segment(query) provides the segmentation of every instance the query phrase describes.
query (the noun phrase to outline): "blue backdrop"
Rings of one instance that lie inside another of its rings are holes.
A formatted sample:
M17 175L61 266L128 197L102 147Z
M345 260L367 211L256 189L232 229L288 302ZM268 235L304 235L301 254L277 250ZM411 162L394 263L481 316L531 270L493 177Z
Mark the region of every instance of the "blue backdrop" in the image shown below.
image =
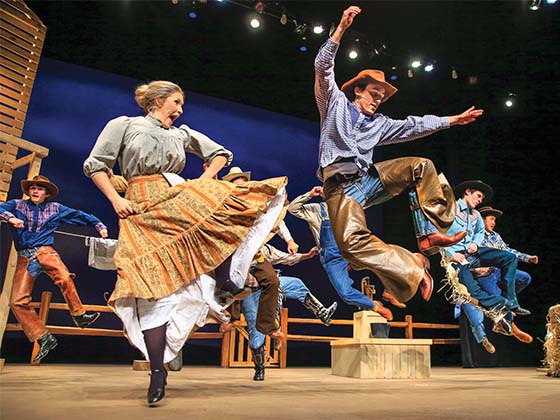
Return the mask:
M134 102L133 91L142 81L114 75L53 60L43 58L38 73L22 138L50 149L49 157L44 160L41 172L59 186L61 192L56 201L95 214L107 224L112 238L117 238L118 221L109 203L82 171L82 164L107 121L120 115L137 116L142 112ZM206 134L235 153L233 165L252 171L254 180L284 175L289 177L288 191L290 199L319 184L316 175L319 122L300 119L189 92L186 85L186 96L183 116L176 123L184 123ZM104 304L104 293L112 291L116 273L95 270L87 267L87 249L82 238L56 235L56 247L71 270L77 274L76 284L83 301L89 304ZM139 355L123 339L61 336L61 345L49 357L50 361L81 361L127 362ZM315 294L326 304L338 299L318 261L314 259L282 270L287 273L301 277ZM7 333L2 350L7 360L27 360L30 347L21 333ZM198 347L206 347L210 343L194 340L189 343L186 358L194 363L219 363L218 343L213 343L216 351L199 351ZM306 223L288 214L286 221L302 252L315 245ZM43 290L53 290L53 302L63 302L60 293L43 274L38 278L33 295L38 301ZM328 330L321 326L304 328L295 326L294 333L311 331L319 335L351 334L350 328L332 327ZM203 161L189 154L183 176L187 178L200 176ZM69 315L62 311L51 311L49 322L55 325L72 325ZM119 329L121 323L111 314L104 314L95 326ZM26 170L19 169L14 175L10 198L20 198L19 181L26 176ZM370 225L377 234L381 229L381 208L368 211ZM10 236L4 225L2 231L2 266L4 270ZM288 302L289 312L295 316L311 316L298 302ZM319 357L309 356L310 360L328 361L329 346L319 344ZM86 235L96 235L93 229L65 226L61 230ZM352 308L340 303L336 318L351 318ZM283 242L275 237L272 243L284 250ZM290 348L313 345L293 343ZM360 275L356 274L358 288Z

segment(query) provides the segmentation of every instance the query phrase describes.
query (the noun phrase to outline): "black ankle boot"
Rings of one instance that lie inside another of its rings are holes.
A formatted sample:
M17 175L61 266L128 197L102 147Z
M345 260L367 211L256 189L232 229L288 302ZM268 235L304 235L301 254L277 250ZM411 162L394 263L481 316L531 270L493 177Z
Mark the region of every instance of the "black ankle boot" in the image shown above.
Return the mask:
M255 373L253 379L255 381L264 381L265 377L266 350L265 344L264 344L259 347L255 349L251 348L252 355L254 364Z
M87 327L97 320L101 313L97 312L92 313L88 314L87 312L83 314L78 316L73 316L73 318L75 325L81 328L85 328Z
M48 354L50 350L54 349L58 344L56 339L51 333L47 332L47 333L38 339L39 344L40 348L37 354L33 359L33 362L38 362Z
M150 406L154 405L165 397L165 387L167 384L166 380L167 376L167 371L157 369L152 371L151 370L150 383L147 395L147 401Z

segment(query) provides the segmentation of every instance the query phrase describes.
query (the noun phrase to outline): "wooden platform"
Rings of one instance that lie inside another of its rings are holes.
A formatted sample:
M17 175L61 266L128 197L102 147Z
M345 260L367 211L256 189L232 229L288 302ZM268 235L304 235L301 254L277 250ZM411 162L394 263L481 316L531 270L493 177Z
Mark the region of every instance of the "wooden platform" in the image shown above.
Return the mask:
M430 347L433 340L425 339L384 339L364 338L338 340L331 342L331 363L333 375L360 378L380 378L389 379L420 378L425 379L430 377Z

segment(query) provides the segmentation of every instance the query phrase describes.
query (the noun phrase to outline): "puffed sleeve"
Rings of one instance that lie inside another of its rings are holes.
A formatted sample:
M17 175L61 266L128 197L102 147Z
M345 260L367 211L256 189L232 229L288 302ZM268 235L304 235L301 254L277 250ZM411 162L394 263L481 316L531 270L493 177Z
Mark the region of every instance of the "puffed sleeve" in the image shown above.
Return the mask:
M89 156L85 161L83 165L83 170L86 176L91 177L96 173L102 171L106 172L114 167L120 152L124 139L124 135L129 125L129 117L123 116L110 120L100 134Z
M205 135L185 125L181 125L179 128L185 135L185 139L184 146L185 152L190 152L200 157L206 162L210 161L215 157L220 155L225 157L227 160L227 165L231 164L233 157L233 153L209 138Z

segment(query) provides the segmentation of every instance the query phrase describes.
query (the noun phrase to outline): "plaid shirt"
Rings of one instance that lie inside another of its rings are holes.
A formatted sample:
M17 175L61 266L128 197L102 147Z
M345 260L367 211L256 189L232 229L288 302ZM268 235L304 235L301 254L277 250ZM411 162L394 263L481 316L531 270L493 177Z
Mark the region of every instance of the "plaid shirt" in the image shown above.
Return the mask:
M89 225L94 227L99 232L107 227L95 216L81 211L70 208L56 202L44 202L38 205L33 204L30 200L14 199L0 204L0 219L6 221L13 217L23 220L25 226L19 229L9 225L13 235L15 248L19 251L24 249L50 245L54 245L54 232L62 222L75 225L84 226Z
M482 245L487 247L500 249L508 251L516 255L516 256L520 261L528 263L530 262L530 255L522 253L516 250L509 247L502 238L500 234L496 232L491 232L485 231L484 235L484 239Z
M445 128L449 128L449 118L430 115L420 117L410 116L403 120L393 120L381 114L376 113L370 116L359 112L355 104L348 100L344 93L336 85L334 70L334 60L339 45L329 38L320 49L315 60L316 79L315 88L315 96L320 115L319 169L317 175L322 180L322 169L335 162L342 159L353 159L361 176L365 175L373 162L373 148L378 145L386 145L414 140L428 135Z

